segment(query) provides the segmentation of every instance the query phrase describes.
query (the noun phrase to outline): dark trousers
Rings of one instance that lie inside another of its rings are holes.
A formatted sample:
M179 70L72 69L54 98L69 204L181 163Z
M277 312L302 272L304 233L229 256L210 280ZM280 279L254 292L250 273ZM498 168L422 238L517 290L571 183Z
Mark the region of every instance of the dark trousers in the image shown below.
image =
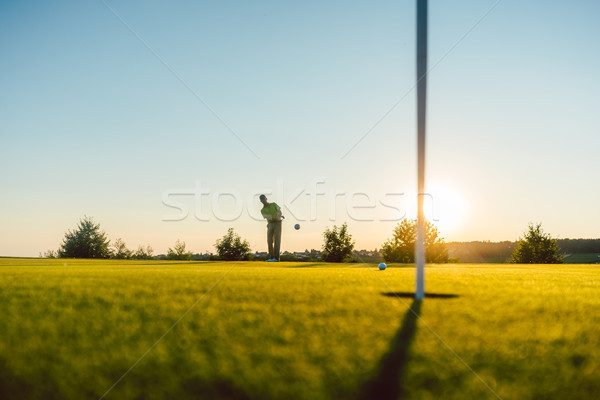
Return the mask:
M267 229L267 239L269 255L269 259L275 259L279 260L280 256L280 252L281 234L282 225L281 221L273 222L268 222Z

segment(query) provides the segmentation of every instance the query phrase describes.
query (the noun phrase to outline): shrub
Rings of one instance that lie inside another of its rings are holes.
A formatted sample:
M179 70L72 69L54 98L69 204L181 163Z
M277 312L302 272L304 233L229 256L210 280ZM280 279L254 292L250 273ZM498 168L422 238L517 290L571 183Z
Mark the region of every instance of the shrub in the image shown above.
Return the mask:
M331 230L327 228L323 234L324 240L322 255L322 260L329 262L341 262L346 258L351 256L354 248L354 242L352 241L352 237L347 230L347 225L345 222L339 229L334 225L333 229Z
M563 255L557 245L557 240L552 238L549 234L545 234L542 229L539 223L537 225L529 224L528 232L523 235L512 255L510 263L528 263L551 264L563 263Z
M240 260L247 260L251 251L249 244L246 240L242 240L240 236L235 233L233 228L229 228L227 233L221 239L217 239L215 246L218 255L221 260L231 261Z
M110 256L109 243L104 232L100 230L100 225L95 223L92 218L86 216L80 220L77 229L67 232L58 253L59 257L66 258L107 258Z
M384 243L381 248L382 254L386 262L409 263L414 263L414 255L416 239L416 221L411 221L405 219L395 227L392 238ZM450 262L448 253L445 242L439 235L437 228L430 221L426 221L426 262L435 263L446 263Z

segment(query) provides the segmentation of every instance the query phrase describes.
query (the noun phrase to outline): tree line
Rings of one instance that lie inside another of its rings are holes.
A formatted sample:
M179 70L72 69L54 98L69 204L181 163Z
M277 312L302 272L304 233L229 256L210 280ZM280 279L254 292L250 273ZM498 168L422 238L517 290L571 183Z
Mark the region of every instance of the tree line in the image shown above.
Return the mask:
M496 243L484 242L452 243L448 246L433 223L426 221L426 262L431 263L465 262L460 256L465 255L469 258L493 259L497 262L530 263L562 263L565 249L574 248L591 252L600 252L600 240L577 240L565 239L561 241L554 239L543 231L540 224L530 224L527 232L516 242L504 242ZM130 250L122 239L118 238L111 244L106 234L91 217L83 216L75 229L66 232L62 243L57 251L49 251L39 256L49 258L148 259L156 258L151 246L140 246L134 251ZM405 219L394 227L391 238L381 246L381 252L385 261L392 263L414 263L414 250L416 239L416 221ZM355 243L345 223L339 227L327 228L323 234L321 260L329 262L361 262L360 257L353 255ZM214 243L217 254L213 259L230 261L252 259L250 245L236 233L233 228L229 228L226 234ZM190 260L192 256L185 243L178 239L173 247L169 248L165 258L171 260ZM473 262L483 262L477 259Z
M58 250L54 251L51 250L39 255L43 258L70 258L115 259L151 259L156 258L153 254L152 246L139 246L136 251L130 250L122 239L118 237L112 244L106 234L101 228L99 223L95 222L92 217L84 216L79 222L75 229L67 231ZM347 261L354 248L354 242L347 230L347 225L343 224L341 228L326 229L324 233L325 242L323 246L322 260L333 262ZM217 252L215 259L229 261L251 259L251 251L249 243L236 234L233 228L229 228L227 233L221 238L217 239L214 245ZM192 252L187 249L185 242L178 239L173 247L169 248L165 258L169 260L191 260Z
M499 242L483 241L473 241L469 242L450 242L446 244L451 257L458 259L462 262L473 263L506 263L511 261L512 255L520 241L503 241ZM600 239L556 239L556 245L562 255L584 254L600 254Z

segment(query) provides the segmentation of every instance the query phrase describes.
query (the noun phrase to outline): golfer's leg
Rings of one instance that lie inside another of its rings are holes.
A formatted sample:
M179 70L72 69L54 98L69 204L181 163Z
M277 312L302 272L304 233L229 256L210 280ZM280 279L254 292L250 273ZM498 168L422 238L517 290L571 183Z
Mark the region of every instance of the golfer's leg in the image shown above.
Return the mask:
M282 223L280 222L275 224L274 233L274 256L278 261L280 257L280 245L281 241Z
M267 240L268 246L269 258L267 259L271 259L274 258L273 244L274 234L274 228L273 223L268 223L267 228Z

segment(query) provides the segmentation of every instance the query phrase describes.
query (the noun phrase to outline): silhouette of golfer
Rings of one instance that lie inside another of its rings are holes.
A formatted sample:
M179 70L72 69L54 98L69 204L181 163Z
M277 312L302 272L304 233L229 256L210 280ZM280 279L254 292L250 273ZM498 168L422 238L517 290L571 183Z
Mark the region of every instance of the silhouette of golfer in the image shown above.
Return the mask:
M263 193L259 198L263 206L261 213L264 218L268 220L267 229L267 238L269 257L266 261L271 262L278 262L280 257L280 247L281 239L282 219L284 218L282 215L281 209L275 202L269 203L266 196Z

